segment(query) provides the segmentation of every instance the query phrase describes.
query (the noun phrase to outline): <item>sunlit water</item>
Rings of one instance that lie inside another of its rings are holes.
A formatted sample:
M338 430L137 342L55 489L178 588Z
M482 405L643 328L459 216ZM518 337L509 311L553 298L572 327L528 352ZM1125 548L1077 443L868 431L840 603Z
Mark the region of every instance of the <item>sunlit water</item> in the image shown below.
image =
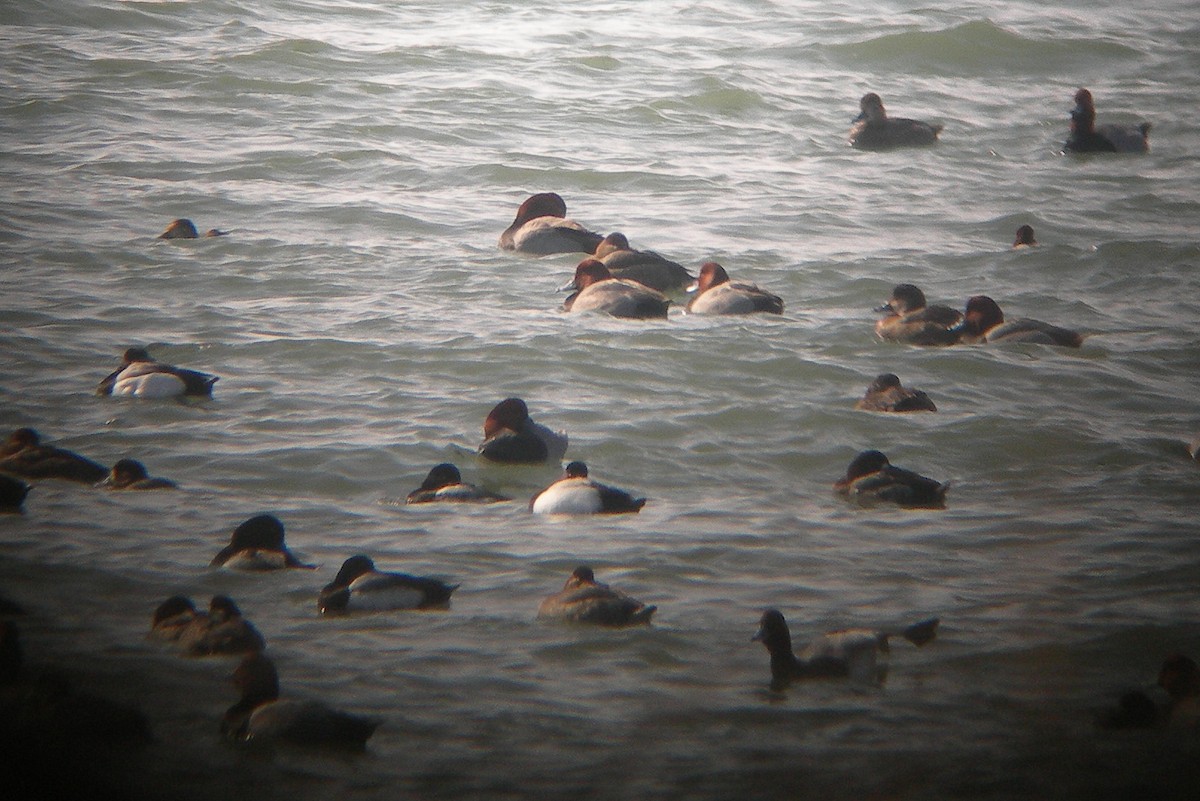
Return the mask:
M183 485L178 493L117 494L53 481L37 484L22 515L0 517L0 592L30 609L21 624L30 663L59 662L147 711L159 742L131 756L126 786L165 797L356 798L1192 798L1200 772L1196 732L1098 732L1092 720L1123 688L1147 685L1170 650L1200 655L1195 465L1183 444L1198 432L1194 381L1200 361L1198 18L1191 3L882 5L749 2L395 3L375 2L17 2L1 8L0 425L36 427L47 439L109 464L128 454ZM572 217L694 267L709 259L785 298L783 319L697 319L674 309L667 323L566 316L557 311L576 257L520 258L495 246L523 197L547 189L563 194ZM144 639L154 605L172 593L232 595L266 637L286 690L386 720L360 757L238 752L217 737L232 660L186 661ZM569 457L586 460L596 477L650 498L640 515L594 520L534 519L523 502L559 469L486 467L472 456L487 409L510 394L526 398L538 420L571 434ZM750 638L764 607L782 609L797 641L826 628L942 617L939 639L922 650L897 643L883 687L818 682L771 694L766 653ZM902 281L949 305L986 292L1008 311L1088 331L1081 351L1034 346L920 349L877 342L872 311ZM319 619L314 596L346 557L361 551L384 567L461 582L449 611ZM579 563L660 609L651 628L587 631L536 622L536 606ZM850 507L829 490L857 450L881 448L898 464L953 483L945 511ZM160 359L221 375L211 403L99 399L92 390L131 344L147 344ZM238 522L264 510L283 519L291 546L320 569L268 575L227 574L206 567ZM1075 89L1092 89L1101 121L1153 122L1150 155L1076 158L1060 154ZM892 114L944 123L941 144L923 152L860 153L844 143L863 92L879 91ZM519 502L482 508L404 508L402 498L444 460ZM874 375L888 370L932 395L938 414L900 417L855 412L852 405ZM154 239L173 217L232 235L180 243ZM1026 221L1043 244L1025 252L1007 247Z

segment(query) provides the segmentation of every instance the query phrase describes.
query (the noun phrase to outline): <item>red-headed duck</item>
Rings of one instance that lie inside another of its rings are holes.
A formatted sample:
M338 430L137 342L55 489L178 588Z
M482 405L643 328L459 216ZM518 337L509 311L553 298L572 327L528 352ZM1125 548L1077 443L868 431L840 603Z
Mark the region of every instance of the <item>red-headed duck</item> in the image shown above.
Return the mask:
M799 654L793 652L789 627L782 613L775 609L768 609L762 614L758 630L751 640L762 642L769 653L772 678L771 688L778 691L785 688L794 680L847 677L860 681L874 682L881 680L886 670L880 663L879 655L888 653L890 636L900 636L918 646L923 646L935 638L939 619L932 618L915 623L897 632L868 629L847 629L823 633L808 643Z
M12 512L21 510L30 488L28 484L16 477L0 473L0 511Z
M172 221L158 238L163 239L192 239L199 238L198 230L192 221L186 218L181 218ZM208 237L225 236L228 232L210 228L203 236Z
M587 566L580 566L575 569L560 591L543 599L539 606L537 617L541 619L556 620L574 623L586 623L614 627L648 624L657 607L649 606L605 584L596 581L593 569Z
M420 609L444 609L449 606L451 594L459 585L450 585L436 578L415 576L403 573L378 571L370 558L364 555L357 555L346 559L336 577L319 592L317 609L324 614L345 612Z
M552 192L533 194L520 205L513 223L500 235L499 248L535 255L544 255L577 252L592 254L601 240L601 235L588 230L575 221L566 218L566 205L561 196Z
M562 432L555 432L531 419L527 405L522 399L513 397L503 400L490 411L484 422L484 440L479 449L479 453L484 459L505 463L529 464L561 459L568 447L568 436Z
M1032 247L1038 245L1033 227L1027 224L1023 224L1017 229L1012 247L1015 249L1026 247Z
M873 93L864 94L860 101L860 114L854 121L849 133L849 144L856 148L866 150L888 150L901 147L926 146L935 144L943 127L912 119L888 117L879 94Z
M926 411L934 413L938 409L925 392L904 387L896 374L886 373L878 376L868 387L865 394L855 405L856 409L868 411L901 413Z
M914 508L943 508L946 494L950 484L922 476L915 472L891 465L886 456L878 450L868 450L859 453L851 462L844 477L835 482L834 487L838 493L861 502L883 501Z
M1096 113L1092 96L1089 90L1080 88L1074 96L1075 106L1071 113L1070 134L1064 146L1064 151L1078 153L1113 152L1140 153L1149 152L1148 136L1151 126L1148 122L1135 126L1126 126L1111 124L1095 127Z
M942 305L927 305L925 296L921 289L911 284L899 284L894 287L887 302L874 310L886 314L875 323L875 333L881 340L920 345L945 345L955 343L958 337L950 331L962 320L962 314L955 309Z
M596 248L594 256L608 268L613 277L635 281L663 293L684 291L695 279L683 266L666 258L655 252L632 249L626 236L618 231L607 235Z
M207 614L196 614L182 630L176 640L183 654L192 657L236 655L261 651L266 647L265 640L255 627L246 619L232 599L227 596L220 595L212 597Z
M417 504L442 502L465 503L487 503L513 500L507 497L490 492L475 485L463 482L459 469L451 463L442 463L431 468L421 486L407 496L406 504Z
M593 258L588 258L578 263L573 281L561 289L574 291L563 304L564 311L571 312L599 311L616 317L637 319L666 318L670 301L662 293L635 281L615 278L603 263Z
M687 289L694 294L687 304L686 310L693 314L719 314L734 315L760 312L778 314L783 313L783 302L780 297L761 289L757 285L743 282L732 282L723 266L715 262L707 262L702 265L696 283Z
M148 476L147 470L141 462L130 458L123 458L114 464L108 475L97 485L116 490L144 490L168 488L177 488L175 482L162 478Z
M107 468L74 452L42 443L39 433L33 428L21 428L14 430L0 448L0 472L24 479L38 480L45 479L61 479L94 484L105 478L109 472Z
M121 366L101 381L95 394L129 396L144 398L157 398L187 396L211 397L214 383L218 380L217 376L155 361L144 348L135 347L125 350Z
M221 550L211 561L210 566L250 571L264 571L287 568L314 569L313 565L301 563L286 547L284 526L274 515L261 514L244 521L232 533L230 544Z
M1084 337L1076 332L1037 320L1025 318L1007 321L997 303L989 297L980 295L968 299L962 321L956 329L962 343L1025 342L1079 348Z
M601 514L636 513L645 505L646 498L635 498L625 491L599 483L589 478L587 466L583 462L575 461L566 465L564 476L531 498L529 510L536 514Z

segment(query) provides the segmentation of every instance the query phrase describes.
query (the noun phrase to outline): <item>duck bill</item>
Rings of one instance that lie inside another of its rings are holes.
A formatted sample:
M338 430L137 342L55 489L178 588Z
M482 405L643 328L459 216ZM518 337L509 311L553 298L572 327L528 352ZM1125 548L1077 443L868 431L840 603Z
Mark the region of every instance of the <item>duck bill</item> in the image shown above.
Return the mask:
M574 279L572 281L557 288L555 292L567 292L576 291L577 288Z
M895 310L888 302L882 305L874 308L873 311L877 313L885 313L896 314Z

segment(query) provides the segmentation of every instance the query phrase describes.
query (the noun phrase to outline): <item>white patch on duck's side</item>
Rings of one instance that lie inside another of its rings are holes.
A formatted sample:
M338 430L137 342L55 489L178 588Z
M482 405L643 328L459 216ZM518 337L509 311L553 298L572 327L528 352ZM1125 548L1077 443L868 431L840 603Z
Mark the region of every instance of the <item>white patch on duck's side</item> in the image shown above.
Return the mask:
M550 486L536 498L531 508L532 513L545 514L595 514L600 512L602 508L600 493L586 477L563 479Z
M124 378L124 373L117 378L112 391L113 395L155 399L180 396L184 394L186 386L183 380L173 374L162 372L139 373Z
M235 553L221 566L230 569L249 571L261 571L281 569L288 567L286 555L279 551L263 550L248 548Z
M345 609L355 611L377 611L401 609L415 609L425 601L425 594L420 588L409 585L396 577L380 573L367 573L355 579L348 587L350 595Z
M796 655L802 662L811 662L815 660L836 660L846 664L849 676L852 680L868 682L878 680L880 668L879 655L888 653L887 638L879 632L867 629L849 629L824 633L808 643Z

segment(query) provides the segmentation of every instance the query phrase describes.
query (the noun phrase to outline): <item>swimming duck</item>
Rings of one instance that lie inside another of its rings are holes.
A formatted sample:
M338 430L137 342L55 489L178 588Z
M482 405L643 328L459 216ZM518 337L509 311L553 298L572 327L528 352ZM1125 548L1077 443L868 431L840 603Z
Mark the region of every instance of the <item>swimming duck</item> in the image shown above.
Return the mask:
M150 638L173 642L178 641L182 634L192 622L201 616L190 599L181 595L175 595L162 602L155 610L151 623Z
M522 399L513 397L503 400L490 411L484 422L484 440L479 449L479 454L487 460L505 463L541 463L551 459L561 459L567 450L568 436L562 432L555 432L531 419L527 405Z
M895 412L899 413L924 411L933 412L937 411L936 406L925 392L903 387L897 375L889 373L881 374L869 385L865 394L856 404L855 409L882 412Z
M962 322L954 329L963 343L1024 342L1080 348L1084 337L1074 331L1032 319L1023 318L1006 322L1000 307L989 296L972 296L967 302Z
M566 205L561 196L552 192L533 194L521 204L511 225L500 235L499 248L535 255L544 255L575 252L593 253L601 240L601 235L588 230L574 220L566 219Z
M1162 665L1156 683L1157 690L1165 691L1166 699L1158 702L1143 690L1129 690L1120 696L1117 709L1107 710L1098 721L1099 726L1115 729L1150 728L1165 724L1174 727L1196 727L1200 720L1200 669L1195 661L1181 653L1176 652L1168 656Z
M1033 227L1027 224L1023 224L1017 229L1012 247L1015 249L1035 246L1038 244Z
M950 331L962 320L962 314L955 309L942 305L928 306L923 291L913 284L900 284L893 287L889 301L874 310L886 314L875 323L875 333L881 340L920 345L944 345L954 343L959 337Z
M336 710L318 701L280 699L278 674L270 658L260 652L245 656L230 678L241 695L240 700L226 711L221 724L222 734L231 739L244 742L283 742L298 745L361 749L382 721Z
M1095 109L1093 99L1089 90L1081 88L1076 92L1074 99L1076 106L1071 112L1070 134L1064 146L1064 151L1077 153L1088 152L1110 152L1143 153L1149 151L1148 136L1151 126L1148 122L1135 126L1127 126L1108 124L1099 127L1095 126Z
M103 479L109 473L108 469L93 461L71 451L42 443L39 433L31 428L20 428L13 431L0 448L0 472L24 479L61 479L93 484Z
M755 284L731 281L725 269L717 262L706 262L701 267L698 279L687 291L695 293L686 306L687 312L695 314L746 314L759 312L783 314L783 302L780 297L761 289Z
M433 467L420 487L409 494L406 500L406 504L416 504L436 502L451 502L486 503L513 500L510 498L493 493L471 484L463 483L459 469L451 463L443 463Z
M214 383L219 380L217 376L197 371L157 362L151 357L146 349L134 347L125 350L121 366L101 381L95 394L130 396L142 398L159 398L185 396L211 397Z
M886 456L878 450L868 450L859 453L850 464L844 477L833 484L835 489L840 494L862 501L881 500L912 508L943 508L946 493L950 486L949 482L943 483L908 470L892 466Z
M670 301L662 293L636 281L615 278L603 262L589 258L578 263L573 281L561 289L574 291L563 304L563 310L569 312L600 311L616 317L638 319L660 318L666 319Z
M364 555L357 555L345 560L335 579L319 591L318 610L323 613L412 609L443 609L449 606L451 594L461 585L450 585L436 578L414 576L409 574L376 571L373 560Z
M198 657L214 655L235 655L262 651L266 646L265 640L255 627L243 616L235 603L227 596L220 595L212 597L207 615L196 614L180 633L177 640L181 650L187 656Z
M632 249L626 236L618 231L604 237L595 250L595 257L607 267L614 278L632 280L663 293L683 291L694 281L694 277L681 265L668 259L653 251L641 251Z
M592 568L580 565L572 573L560 591L547 597L540 603L537 615L538 619L552 619L575 623L586 623L615 627L648 624L657 607L647 605L596 580Z
M636 513L645 505L646 498L635 498L625 491L589 479L587 466L582 461L573 461L566 466L563 477L558 480L532 498L529 505L530 511L536 514L599 514Z
M870 629L847 629L823 633L810 642L799 654L793 652L789 627L782 613L775 609L768 609L761 616L759 629L752 639L763 643L770 655L773 690L782 690L794 680L849 677L861 681L880 681L885 671L879 663L879 655L888 653L890 636L900 636L920 647L935 639L939 619L933 618L921 621L894 633Z
M16 511L21 509L30 488L25 482L13 476L0 473L0 511Z
M873 92L864 95L860 101L861 114L854 120L849 133L849 143L855 148L867 150L888 150L899 147L926 146L935 144L943 127L911 119L888 117L879 95Z
M98 486L103 486L116 490L144 490L166 488L177 488L176 484L168 479L151 477L142 463L136 460L128 458L123 458L114 464L107 477L100 482Z
M209 566L252 571L263 571L287 568L297 568L314 569L313 565L301 563L287 548L284 542L285 533L283 524L271 514L261 514L246 520L233 531L230 543L213 558Z
M158 235L158 239L193 239L199 236L197 228L191 220L186 218L180 218L171 222L162 234ZM214 228L207 231L203 236L208 237L225 236L228 232L219 230Z

